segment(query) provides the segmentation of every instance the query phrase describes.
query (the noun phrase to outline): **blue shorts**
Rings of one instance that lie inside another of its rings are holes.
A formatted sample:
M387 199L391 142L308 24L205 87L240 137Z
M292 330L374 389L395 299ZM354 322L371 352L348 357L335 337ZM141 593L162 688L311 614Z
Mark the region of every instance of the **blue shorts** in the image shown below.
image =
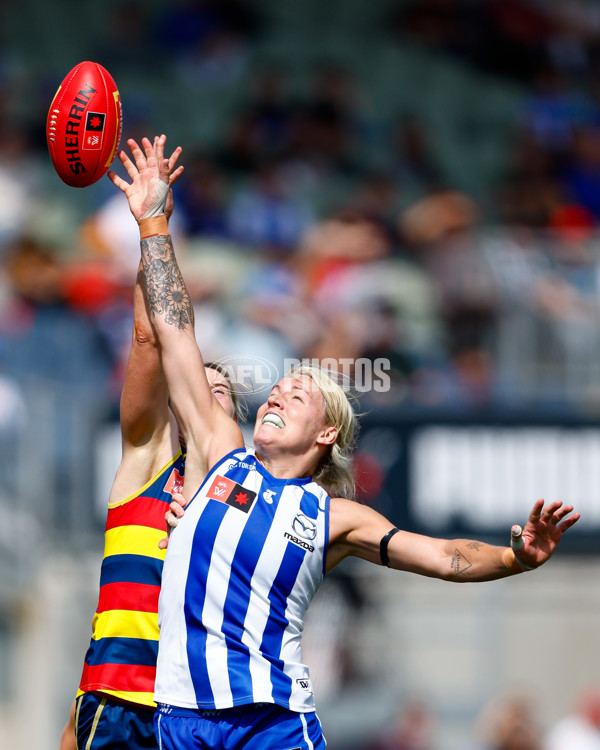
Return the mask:
M158 749L153 723L155 709L118 702L94 693L86 693L77 698L75 710L77 746L80 750L125 750Z
M298 713L273 704L250 704L238 707L211 711L191 710L159 704L155 717L156 734L161 750L253 750L324 750L326 744L316 712Z

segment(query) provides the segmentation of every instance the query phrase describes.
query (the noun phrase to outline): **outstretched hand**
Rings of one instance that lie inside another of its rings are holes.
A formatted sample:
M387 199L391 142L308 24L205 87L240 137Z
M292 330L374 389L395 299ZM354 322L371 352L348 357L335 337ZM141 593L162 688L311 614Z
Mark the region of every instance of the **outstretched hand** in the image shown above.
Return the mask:
M545 563L553 554L563 534L580 519L580 513L572 513L573 509L572 505L563 506L562 501L556 501L544 507L544 500L540 499L534 505L522 532L523 547L514 553L524 570L536 568Z
M184 509L187 502L182 493L176 492L172 496L172 502L170 503L169 510L165 515L165 520L167 527L167 536L163 538L159 541L158 546L161 549L167 549L170 535L173 529L178 525L179 521L184 515Z
M164 154L166 135L155 136L153 143L146 137L142 138L142 147L133 139L126 140L134 161L121 149L117 154L131 180L130 184L110 169L107 176L127 197L132 214L137 221L144 217L157 203L166 202L166 215L172 207L172 198L170 189L183 172L183 166L175 167L182 152L181 147L177 147L168 159Z

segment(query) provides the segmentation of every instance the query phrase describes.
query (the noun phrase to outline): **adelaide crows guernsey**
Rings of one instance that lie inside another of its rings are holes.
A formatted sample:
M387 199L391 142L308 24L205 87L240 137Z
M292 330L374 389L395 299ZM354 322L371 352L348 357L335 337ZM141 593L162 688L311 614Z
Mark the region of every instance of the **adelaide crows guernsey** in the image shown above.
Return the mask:
M164 568L159 605L160 636L155 697L156 702L187 708L218 709L253 703L274 703L298 712L314 711L314 701L308 668L302 662L301 639L304 613L323 580L329 529L329 495L310 479L279 479L272 476L247 448L230 452L214 466L185 511L185 515L171 535Z
M109 505L105 531L105 545L100 577L99 601L92 625L92 639L86 655L78 694L93 691L99 691L123 700L152 707L158 646L158 602L165 551L158 548L158 542L166 534L165 517L174 492L181 491L183 485L184 459L180 450L175 457L135 494L120 502Z

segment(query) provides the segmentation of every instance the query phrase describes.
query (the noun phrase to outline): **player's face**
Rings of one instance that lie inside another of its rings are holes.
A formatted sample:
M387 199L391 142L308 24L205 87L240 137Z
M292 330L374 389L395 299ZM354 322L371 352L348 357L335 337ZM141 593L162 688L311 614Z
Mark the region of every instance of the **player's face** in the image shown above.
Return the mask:
M231 395L231 388L226 378L217 370L211 367L206 367L205 370L213 394L217 400L221 405L228 416L234 419L235 413L235 407Z
M258 410L254 433L254 443L263 450L273 446L286 449L295 454L301 454L320 440L322 435L332 429L325 424L325 404L320 390L309 376L285 376L273 387L266 402Z

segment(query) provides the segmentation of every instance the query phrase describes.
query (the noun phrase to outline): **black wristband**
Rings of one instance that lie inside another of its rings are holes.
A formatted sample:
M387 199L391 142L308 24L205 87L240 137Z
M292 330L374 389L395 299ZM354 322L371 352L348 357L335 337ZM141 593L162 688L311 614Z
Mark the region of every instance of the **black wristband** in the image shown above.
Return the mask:
M389 567L389 559L387 551L388 545L390 540L393 535L399 531L398 527L394 527L381 539L380 544L380 554L381 564L384 566Z

